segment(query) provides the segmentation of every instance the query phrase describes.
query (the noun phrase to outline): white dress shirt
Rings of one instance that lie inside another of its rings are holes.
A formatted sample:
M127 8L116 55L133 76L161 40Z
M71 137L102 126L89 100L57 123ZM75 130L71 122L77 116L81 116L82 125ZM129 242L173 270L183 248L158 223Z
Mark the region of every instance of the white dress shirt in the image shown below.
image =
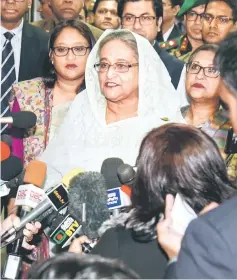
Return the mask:
M4 45L6 41L6 36L5 38L4 33L9 32L13 34L13 33L15 34L11 41L12 46L14 53L15 66L16 74L16 81L18 81L19 72L20 64L21 45L22 34L23 22L23 18L19 26L14 29L10 30L7 29L2 26L0 26L1 32L1 54ZM1 65L2 63L2 54L1 56Z
M169 36L171 33L174 27L174 23L168 30L168 31L163 34L163 37L164 41L167 41Z

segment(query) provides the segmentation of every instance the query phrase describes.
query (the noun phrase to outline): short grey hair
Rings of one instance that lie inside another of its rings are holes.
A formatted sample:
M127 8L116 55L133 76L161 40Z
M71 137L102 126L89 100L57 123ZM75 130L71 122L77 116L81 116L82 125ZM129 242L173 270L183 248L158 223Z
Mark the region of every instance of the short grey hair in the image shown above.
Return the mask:
M114 40L118 40L126 44L126 46L130 48L134 53L135 57L138 58L138 52L137 43L135 37L130 31L120 29L122 30L117 30L112 32L109 34L100 42L97 55L99 56L102 48L107 43Z

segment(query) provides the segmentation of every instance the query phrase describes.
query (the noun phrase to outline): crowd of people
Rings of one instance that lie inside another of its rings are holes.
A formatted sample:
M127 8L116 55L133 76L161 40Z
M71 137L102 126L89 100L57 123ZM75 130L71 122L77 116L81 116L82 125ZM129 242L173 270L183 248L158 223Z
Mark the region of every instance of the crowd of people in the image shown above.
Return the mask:
M73 240L68 253L61 253L53 257L51 241L42 233L40 223L28 224L23 232L25 236L22 246L27 249L30 262L23 263L21 278L38 279L68 279L195 278L237 278L235 262L236 200L237 154L228 154L227 141L231 129L237 132L237 1L231 0L96 0L92 8L88 9L88 0L40 0L38 11L43 19L29 24L23 17L32 4L30 0L1 0L1 48L2 52L1 69L1 117L9 116L11 112L28 111L34 112L37 117L36 126L26 131L16 130L13 135L11 128L1 124L1 134L12 134L12 153L21 159L25 167L35 158L47 164L47 175L44 185L45 191L61 181L63 175L78 167L86 171L99 171L105 158L120 158L126 163L137 168L135 180L131 190L131 206L124 212L102 224L99 241L88 256L82 255L82 245L89 237L83 236ZM15 205L15 192L1 199L7 218L3 221L1 232L20 222ZM188 227L186 232L180 233L175 228L174 213L182 223L182 214L176 206L178 196L185 207L189 207L196 218ZM31 239L39 234L43 240L36 246Z

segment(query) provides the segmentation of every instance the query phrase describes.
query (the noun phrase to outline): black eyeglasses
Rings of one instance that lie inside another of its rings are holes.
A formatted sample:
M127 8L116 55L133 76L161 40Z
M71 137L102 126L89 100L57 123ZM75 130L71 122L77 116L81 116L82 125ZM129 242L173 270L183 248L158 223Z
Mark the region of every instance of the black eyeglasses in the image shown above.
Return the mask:
M86 53L88 48L89 50L90 48L91 47L80 46L70 47L72 48L60 46L58 47L53 47L52 49L56 56L62 57L68 55L70 49L72 51L75 56L84 56Z
M126 26L132 25L134 24L136 19L139 19L140 24L143 25L151 25L156 18L155 16L142 15L138 17L137 17L133 15L127 15L122 17L122 24L124 25L128 25Z
M217 24L221 24L224 25L229 23L229 21L233 21L233 18L232 18L225 16L214 16L210 14L206 13L204 13L202 17L203 19L203 21L205 21L209 23L210 25L214 19L216 20Z
M219 70L213 66L205 67L200 66L200 65L193 62L189 63L187 63L186 71L191 74L198 74L202 69L204 74L207 77L213 78L217 78L220 74Z
M111 66L112 68L113 66L114 71L119 73L123 73L128 72L131 67L138 66L138 63L131 64L118 62L111 65L111 64L104 62L100 62L102 63L95 64L94 67L98 72L107 72Z
M200 14L194 11L189 11L188 13L187 11L186 17L188 21L196 21L199 16L201 20L204 13L200 13Z

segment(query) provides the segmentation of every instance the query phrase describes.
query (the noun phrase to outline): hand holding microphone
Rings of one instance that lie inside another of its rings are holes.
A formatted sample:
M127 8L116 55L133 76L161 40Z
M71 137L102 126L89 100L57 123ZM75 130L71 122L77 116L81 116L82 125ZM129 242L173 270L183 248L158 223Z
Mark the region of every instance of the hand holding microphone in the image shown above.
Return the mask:
M30 223L26 224L26 226L23 232L25 238L24 238L22 246L23 247L28 250L32 250L35 246L28 243L29 242L32 240L33 236L33 235L37 234L40 228L41 228L41 224L38 222L37 222L34 224ZM1 233L3 233L12 227L17 227L20 223L20 218L13 214L12 214L9 216L2 222L1 227ZM8 240L5 241L10 242L12 238L13 240L15 236L11 236Z

